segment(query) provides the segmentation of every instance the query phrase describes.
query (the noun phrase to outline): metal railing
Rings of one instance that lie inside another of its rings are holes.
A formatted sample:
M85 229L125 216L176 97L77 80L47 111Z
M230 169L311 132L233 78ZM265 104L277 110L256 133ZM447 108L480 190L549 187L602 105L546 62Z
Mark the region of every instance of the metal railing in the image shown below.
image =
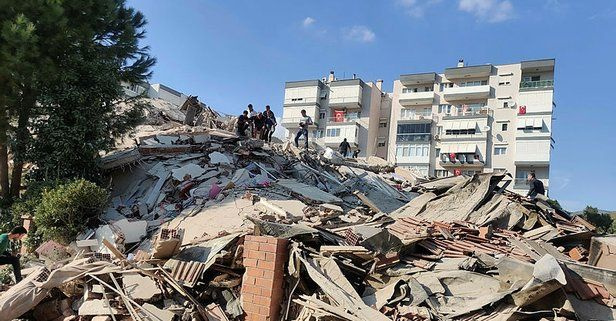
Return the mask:
M527 89L546 88L553 88L554 82L554 80L540 80L538 81L522 81L520 84L520 89Z
M327 118L327 122L338 123L352 122L356 121L360 119L360 117L359 117L355 115L355 116L333 117L329 117Z
M429 142L430 140L431 135L427 133L405 133L401 134L397 134L396 138L396 142Z

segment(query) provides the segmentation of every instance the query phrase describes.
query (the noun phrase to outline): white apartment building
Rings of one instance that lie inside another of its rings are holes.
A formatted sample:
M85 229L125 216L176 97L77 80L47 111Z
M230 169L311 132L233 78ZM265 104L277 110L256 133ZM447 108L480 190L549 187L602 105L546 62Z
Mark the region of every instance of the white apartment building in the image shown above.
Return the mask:
M385 158L387 154L390 109L392 96L382 92L382 79L375 82L365 82L358 78L340 80L335 78L334 72L330 72L329 77L318 80L292 81L285 83L285 93L281 123L289 132L289 139L294 139L299 127L302 108L313 119L314 124L310 129L309 138L323 146L329 146L336 150L345 137L350 144L353 151L360 149L360 157L375 155Z
M147 97L154 99L161 99L179 107L185 102L188 96L163 84L150 84L146 83L140 84L135 84L123 83L124 91L127 96L132 97L143 94L145 92Z
M481 172L506 171L512 174L516 180L507 188L523 194L528 188L525 179L528 172L533 171L549 190L549 166L551 151L554 142L552 138L552 115L555 105L553 99L554 59L543 59L510 64L465 66L462 59L455 68L446 68L443 74L434 72L402 75L394 82L390 118L389 141L387 158L401 166L413 169L425 175L440 177Z

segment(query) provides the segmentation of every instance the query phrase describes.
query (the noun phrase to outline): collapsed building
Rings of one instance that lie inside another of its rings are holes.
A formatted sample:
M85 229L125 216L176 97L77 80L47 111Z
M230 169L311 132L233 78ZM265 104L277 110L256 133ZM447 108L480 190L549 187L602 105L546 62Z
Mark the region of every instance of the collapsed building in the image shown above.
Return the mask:
M225 117L189 98L180 109L164 106L152 107L147 128L138 129L136 145L104 156L101 162L111 185L111 200L98 228L85 231L70 245L48 241L36 250L41 261L24 270L25 279L0 294L0 320L21 318L35 320L321 320L613 320L616 302L616 264L612 237L595 237L595 226L578 216L572 216L541 198L531 202L507 190L507 173L492 173L429 180L377 158L347 159L330 149L298 149L288 142L279 145L235 136L233 118Z

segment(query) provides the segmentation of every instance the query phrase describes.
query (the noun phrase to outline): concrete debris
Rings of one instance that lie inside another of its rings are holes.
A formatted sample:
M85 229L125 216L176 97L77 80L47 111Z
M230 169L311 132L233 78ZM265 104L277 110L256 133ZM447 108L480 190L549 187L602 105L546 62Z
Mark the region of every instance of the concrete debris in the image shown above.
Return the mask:
M217 113L192 96L179 108L156 101L147 113L147 124L137 129L138 144L106 155L100 165L108 174L112 200L100 220L105 223L84 233L70 246L49 241L36 250L42 262L29 266L26 278L0 295L0 316L10 319L38 316L37 320L94 320L371 320L566 320L613 319L616 314L616 244L614 236L594 237L597 229L588 222L549 205L545 199L530 201L503 188L509 183L504 174L491 173L429 180L377 158L362 160L343 158L332 150L299 149L290 144L273 144L234 135L234 119Z

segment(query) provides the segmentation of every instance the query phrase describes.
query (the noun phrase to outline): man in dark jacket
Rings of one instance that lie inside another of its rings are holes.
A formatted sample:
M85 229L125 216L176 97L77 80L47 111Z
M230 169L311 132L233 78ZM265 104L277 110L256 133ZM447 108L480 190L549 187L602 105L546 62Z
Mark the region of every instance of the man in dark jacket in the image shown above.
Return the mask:
M345 137L343 141L339 146L339 151L345 158L348 157L351 148L346 138Z
M538 194L545 195L545 191L543 183L540 180L536 179L536 176L534 172L530 172L527 176L527 179L529 183L529 190L527 194L527 198L531 200L534 200L537 196Z
M274 132L277 124L275 116L269 105L266 105L264 114L265 118L265 129L263 133L263 137L262 139L267 142L271 142L271 139Z
M241 137L247 136L246 135L246 131L250 125L249 122L248 111L244 111L243 114L238 117L237 124L237 134Z

